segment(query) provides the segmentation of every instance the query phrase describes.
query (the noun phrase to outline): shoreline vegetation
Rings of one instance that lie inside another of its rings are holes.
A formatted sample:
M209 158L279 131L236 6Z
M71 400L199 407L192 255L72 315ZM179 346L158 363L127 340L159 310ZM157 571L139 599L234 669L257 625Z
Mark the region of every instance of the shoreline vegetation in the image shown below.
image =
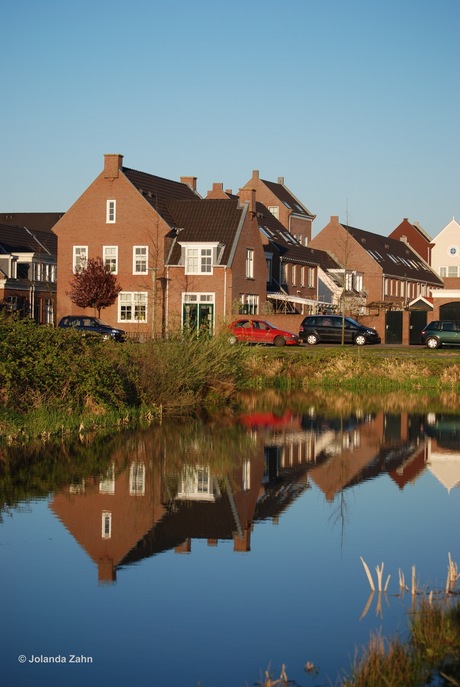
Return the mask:
M293 394L300 404L327 404L331 411L331 391L335 392L332 401L342 407L365 402L367 408L374 403L394 409L436 405L440 410L457 407L460 399L460 353L453 349L430 351L424 348L385 349L378 346L319 348L303 346L294 350L229 344L226 334L213 337L180 336L166 340L153 340L142 344L131 342L120 344L94 336L83 337L79 332L71 332L37 325L32 321L2 316L0 320L0 439L9 443L63 436L73 436L86 432L116 430L124 427L143 426L171 418L230 414L237 409L243 393L273 390Z

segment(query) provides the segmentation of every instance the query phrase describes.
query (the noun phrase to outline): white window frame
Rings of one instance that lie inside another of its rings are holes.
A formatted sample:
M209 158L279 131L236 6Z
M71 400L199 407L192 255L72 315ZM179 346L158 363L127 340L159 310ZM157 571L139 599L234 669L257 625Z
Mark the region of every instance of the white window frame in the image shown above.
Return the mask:
M275 218L279 220L279 206L268 206L268 209L270 212Z
M243 312L246 314L256 315L259 314L259 294L241 294L241 303ZM249 306L247 308L243 307L245 306Z
M133 292L121 291L118 297L118 323L147 323L148 319L148 292ZM143 313L144 317L139 317L141 310ZM129 308L129 317L125 316L128 312Z
M101 537L104 539L111 539L112 523L112 511L102 511L101 526Z
M75 273L81 269L83 269L86 267L88 259L88 246L78 245L73 245L73 259L72 263L73 267L73 272Z
M254 249L249 249L249 247L246 251L246 278L249 279L254 279Z
M118 272L118 246L112 246L103 246L103 262L105 267L109 267L111 273L117 276ZM114 266L114 269L111 267ZM113 251L113 253L110 252Z
M114 495L115 493L115 468L114 464L111 464L107 471L106 475L100 480L99 485L99 493L103 494Z
M106 201L106 223L111 224L117 223L116 222L116 200L112 199Z
M213 275L214 257L218 243L213 243L199 244L195 243L185 244L186 243L180 245L185 249L185 275Z
M133 274L148 274L148 245L134 245L133 248ZM145 268L141 270L141 268L145 263Z
M132 496L143 496L145 493L145 465L143 462L139 462L133 461L130 466L129 487L129 494Z

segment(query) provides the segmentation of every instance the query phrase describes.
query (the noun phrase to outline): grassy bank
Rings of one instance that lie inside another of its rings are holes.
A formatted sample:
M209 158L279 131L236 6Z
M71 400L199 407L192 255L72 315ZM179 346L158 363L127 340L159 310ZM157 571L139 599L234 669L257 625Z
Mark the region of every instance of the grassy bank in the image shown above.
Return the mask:
M354 347L282 349L230 345L225 336L208 338L180 337L166 341L153 341L143 344L129 342L122 345L96 337L82 337L79 333L38 326L28 320L18 321L10 317L0 319L0 436L13 440L86 430L101 429L157 420L164 416L181 416L220 412L232 408L238 392L267 389L295 391L305 399L325 397L345 400L354 394L378 398L404 392L406 401L411 396L432 398L455 407L460 391L460 351L429 351L418 347L405 349L361 348Z
M387 642L379 635L372 636L368 646L356 660L351 675L341 683L341 687L424 687L430 684L460 687L460 606L458 599L452 602L452 596L431 604L428 599L423 599L410 618L410 634L407 642L396 637Z

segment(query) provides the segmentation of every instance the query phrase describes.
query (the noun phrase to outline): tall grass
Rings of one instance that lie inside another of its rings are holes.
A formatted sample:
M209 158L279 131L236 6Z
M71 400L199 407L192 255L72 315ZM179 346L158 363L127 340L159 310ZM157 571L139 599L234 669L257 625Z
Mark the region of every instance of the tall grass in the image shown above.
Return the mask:
M451 598L447 598L433 602L425 598L421 602L418 609L414 610L410 623L410 637L404 642L398 637L386 641L378 635L372 636L368 645L356 659L350 676L341 682L341 687L424 687L429 684L460 686L460 605L458 600L451 603Z

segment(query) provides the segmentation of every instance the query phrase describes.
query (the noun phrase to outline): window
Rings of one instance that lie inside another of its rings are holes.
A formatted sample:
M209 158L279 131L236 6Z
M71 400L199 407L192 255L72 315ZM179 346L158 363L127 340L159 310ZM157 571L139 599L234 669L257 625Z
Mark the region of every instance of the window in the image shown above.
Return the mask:
M315 268L308 268L308 287L310 288L314 288L315 286L315 278L316 272Z
M449 266L448 267L448 271L447 276L450 277L457 277L458 275L458 269L456 265L451 265Z
M88 255L88 246L73 246L73 271L77 272L85 268L87 263Z
M297 272L297 270L296 265L292 265L291 270L291 280L292 286L296 286Z
M275 218L276 216L276 219L279 219L279 207L277 206L269 206L268 209Z
M241 299L240 314L250 314L254 315L258 314L259 296L254 294L241 294Z
M115 223L116 221L116 201L114 200L107 200L106 209L106 223Z
M115 468L113 463L108 470L105 476L100 480L99 485L99 491L100 493L113 495L115 492Z
M272 267L273 259L272 261L273 256L271 255L265 254L267 269L267 284L271 283L272 279Z
M103 256L104 266L109 269L110 273L117 274L118 270L118 246L103 246Z
M254 277L254 250L252 249L247 249L246 254L246 278L251 279L255 278Z
M102 528L101 535L103 539L107 539L111 538L112 513L109 511L102 511Z
M281 281L283 284L287 284L287 265L286 263L282 263L281 266Z
M305 273L306 267L304 266L302 266L300 270L300 283L301 287L305 287Z
M440 276L442 277L446 277L447 275L447 268L445 267L440 267Z
M193 247L186 247L185 274L212 274L212 255L213 251L212 248Z
M130 495L139 496L143 496L145 493L145 467L144 463L140 462L133 462L130 467L129 487L129 491Z
M147 322L147 292L121 292L118 299L119 307L118 320L121 322Z
M147 246L133 246L133 274L147 274L148 270L148 259Z

